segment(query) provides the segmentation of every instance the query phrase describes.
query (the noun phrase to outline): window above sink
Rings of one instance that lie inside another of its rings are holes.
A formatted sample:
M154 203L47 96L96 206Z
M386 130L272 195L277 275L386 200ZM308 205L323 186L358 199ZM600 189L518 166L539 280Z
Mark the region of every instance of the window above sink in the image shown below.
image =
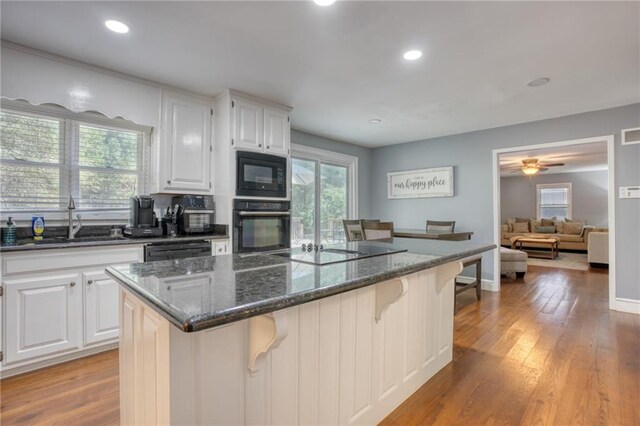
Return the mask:
M25 102L7 101L3 100L0 115L0 163L2 167L0 205L4 217L10 215L18 219L29 219L32 214L44 215L45 219L64 219L69 194L73 196L78 206L78 211L103 220L128 218L129 198L135 194L148 193L149 167L149 139L150 129L119 119L109 119L97 113L73 113L61 107L51 106L33 106Z

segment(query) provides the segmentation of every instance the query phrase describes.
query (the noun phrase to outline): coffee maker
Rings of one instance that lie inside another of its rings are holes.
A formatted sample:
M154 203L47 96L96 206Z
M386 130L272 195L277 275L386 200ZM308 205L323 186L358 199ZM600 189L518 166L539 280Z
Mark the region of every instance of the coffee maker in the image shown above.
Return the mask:
M124 230L124 234L130 237L147 237L162 236L162 229L158 226L158 222L154 210L154 199L150 196L139 195L131 198L130 203L130 218L129 223Z

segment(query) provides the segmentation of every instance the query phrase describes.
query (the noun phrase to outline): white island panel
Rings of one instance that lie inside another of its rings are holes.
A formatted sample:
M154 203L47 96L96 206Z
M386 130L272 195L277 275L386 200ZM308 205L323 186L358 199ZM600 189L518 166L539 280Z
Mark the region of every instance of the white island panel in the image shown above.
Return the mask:
M183 333L126 290L122 290L121 374L122 424L251 424L270 425L313 424L375 424L386 416L452 359L454 278L461 271L461 264L456 261L391 280L264 315L195 333ZM250 370L251 349L263 344L264 351Z

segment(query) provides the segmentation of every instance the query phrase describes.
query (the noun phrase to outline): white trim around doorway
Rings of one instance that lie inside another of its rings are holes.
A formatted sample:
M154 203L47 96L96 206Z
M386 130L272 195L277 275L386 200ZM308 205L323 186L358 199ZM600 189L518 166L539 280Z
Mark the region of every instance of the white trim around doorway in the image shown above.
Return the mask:
M627 301L621 299L619 304L616 295L616 267L615 244L615 199L616 195L614 161L615 142L612 134L603 136L555 142L498 149L494 149L492 154L493 166L493 205L494 241L499 249L501 242L501 235L500 228L501 222L500 199L500 177L499 158L500 154L530 150L568 146L601 142L606 142L607 146L608 178L608 207L609 263L609 309L630 312ZM500 258L499 251L494 257L494 279L495 287L500 291Z

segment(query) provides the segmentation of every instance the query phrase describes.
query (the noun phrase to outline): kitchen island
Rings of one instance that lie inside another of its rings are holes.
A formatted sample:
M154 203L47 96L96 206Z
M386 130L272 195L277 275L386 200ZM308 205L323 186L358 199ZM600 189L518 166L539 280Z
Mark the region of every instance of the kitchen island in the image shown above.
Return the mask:
M495 248L493 244L397 239L392 243L353 243L325 248L332 263L321 265L300 262L299 248L292 249L293 258L281 254L231 255L108 267L106 272L121 283L120 384L121 424L376 424L450 361L452 357L454 278L462 269L460 260ZM375 253L373 258L359 255Z

